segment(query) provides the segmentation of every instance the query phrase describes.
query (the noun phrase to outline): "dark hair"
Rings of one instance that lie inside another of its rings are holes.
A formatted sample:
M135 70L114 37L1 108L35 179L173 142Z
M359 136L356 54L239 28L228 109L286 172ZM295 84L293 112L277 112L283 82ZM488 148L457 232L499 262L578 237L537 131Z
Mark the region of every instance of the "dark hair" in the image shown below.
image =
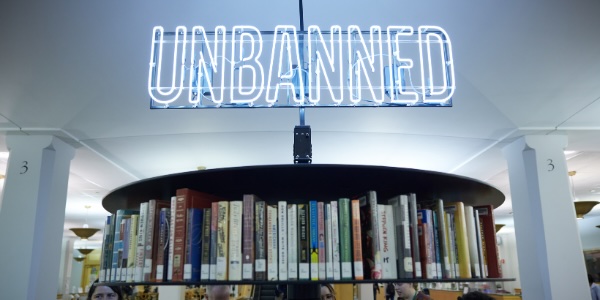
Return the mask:
M587 275L588 277L588 282L590 285L595 281L593 276L592 275L588 273Z
M123 295L122 290L120 286L115 286L105 285L114 291L118 296L118 298L119 300L123 300ZM94 293L97 287L97 285L96 285L99 281L100 280L96 279L91 286L88 292L87 300L92 300L92 296Z
M458 300L495 300L492 297L484 293L477 291L473 291L467 293L462 296L458 297Z

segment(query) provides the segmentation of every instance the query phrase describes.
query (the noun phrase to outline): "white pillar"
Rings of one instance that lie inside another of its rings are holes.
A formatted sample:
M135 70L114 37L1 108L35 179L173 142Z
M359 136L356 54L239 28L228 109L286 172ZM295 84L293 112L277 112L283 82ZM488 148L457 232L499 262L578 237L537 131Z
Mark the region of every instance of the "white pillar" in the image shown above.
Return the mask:
M542 299L547 300L578 299L591 299L574 207L571 197L564 149L567 144L567 136L524 136L504 148L504 154L507 159L512 200L520 275L523 299L528 300Z
M0 210L0 238L2 245L0 252L0 289L3 299L55 299L57 290L56 281L59 272L66 200L70 164L75 152L73 147L53 136L39 136L9 135L6 140L10 152L4 189L2 206Z

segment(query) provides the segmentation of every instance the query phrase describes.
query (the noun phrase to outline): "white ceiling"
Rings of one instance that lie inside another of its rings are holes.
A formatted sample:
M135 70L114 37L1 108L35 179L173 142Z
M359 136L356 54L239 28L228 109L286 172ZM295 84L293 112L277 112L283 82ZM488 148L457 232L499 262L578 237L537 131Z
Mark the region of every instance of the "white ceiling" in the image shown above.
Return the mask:
M72 163L66 211L65 228L82 225L86 216L84 205L92 205L87 215L91 226L101 226L106 213L101 206L101 199L112 189L136 180L165 174L194 170L199 166L210 168L233 166L292 163L292 132L299 119L297 109L150 110L146 86L152 27L159 24L172 31L177 26L253 25L263 30L271 30L278 24L299 25L298 1L189 1L130 0L126 1L27 1L3 0L0 6L0 134L55 134L78 147ZM510 192L502 147L524 134L563 134L569 137L568 150L576 152L567 164L579 174L573 178L578 199L600 199L600 181L600 93L600 0L559 1L471 1L463 0L401 1L397 0L355 1L304 1L304 22L326 28L337 23L343 27L354 24L366 28L371 25L437 25L443 27L452 39L457 85L452 108L314 108L306 110L306 123L311 125L314 163L365 164L416 168L459 174L485 181L504 192L508 200L495 212L501 222L511 223ZM600 206L585 218L589 228L600 223ZM6 158L0 158L0 167L5 168Z

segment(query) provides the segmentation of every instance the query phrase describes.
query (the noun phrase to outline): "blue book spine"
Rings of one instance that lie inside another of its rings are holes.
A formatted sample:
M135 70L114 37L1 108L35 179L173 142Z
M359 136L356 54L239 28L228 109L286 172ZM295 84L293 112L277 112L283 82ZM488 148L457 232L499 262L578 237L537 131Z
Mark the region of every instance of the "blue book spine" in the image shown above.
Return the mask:
M202 228L203 210L198 208L189 208L187 212L186 249L186 259L184 267L184 280L191 281L200 281L201 261L202 237Z
M309 230L310 234L310 266L311 280L319 280L319 256L318 233L318 214L317 201L312 199L309 203L309 214L310 226Z

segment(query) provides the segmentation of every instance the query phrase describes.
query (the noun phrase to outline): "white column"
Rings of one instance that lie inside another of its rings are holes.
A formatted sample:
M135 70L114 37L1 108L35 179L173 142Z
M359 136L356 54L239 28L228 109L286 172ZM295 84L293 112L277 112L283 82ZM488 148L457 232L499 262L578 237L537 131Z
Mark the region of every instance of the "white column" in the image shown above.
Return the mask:
M504 154L507 159L516 236L520 276L522 287L523 299L528 300L542 299L547 300L578 299L591 299L574 207L571 197L564 149L567 144L567 136L524 136L504 148Z
M70 162L75 152L73 147L53 136L39 136L9 135L6 140L10 152L4 189L2 206L0 210L0 238L2 245L0 252L0 290L4 299L55 299L57 290L56 279L59 274L63 229Z

